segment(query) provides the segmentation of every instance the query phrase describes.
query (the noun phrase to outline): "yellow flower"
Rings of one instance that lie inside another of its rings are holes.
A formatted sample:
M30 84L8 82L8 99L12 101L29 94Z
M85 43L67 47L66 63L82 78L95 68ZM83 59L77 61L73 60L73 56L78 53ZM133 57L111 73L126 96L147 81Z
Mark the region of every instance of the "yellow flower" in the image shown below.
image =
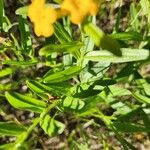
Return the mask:
M57 17L57 15L56 10L49 5L47 5L45 4L45 0L32 0L32 2L30 6L29 5L28 16L33 24L34 24L34 30L37 36L43 36L48 37L52 35L54 31L53 23L56 21Z
M71 21L75 24L79 24L80 23L84 20L86 16L91 15L95 15L97 14L99 5L98 0L64 0L62 3L61 8L64 12L64 10L67 11L70 16Z

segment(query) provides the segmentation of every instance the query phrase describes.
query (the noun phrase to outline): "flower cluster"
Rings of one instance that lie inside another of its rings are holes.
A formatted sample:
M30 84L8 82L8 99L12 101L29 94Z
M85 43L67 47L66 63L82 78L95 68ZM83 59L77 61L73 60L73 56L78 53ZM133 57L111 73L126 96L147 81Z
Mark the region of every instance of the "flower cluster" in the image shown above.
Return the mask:
M48 37L52 35L54 31L53 23L55 23L57 19L66 15L70 16L70 18L71 22L75 24L79 24L84 21L85 17L89 15L96 15L98 11L98 0L63 0L63 2L61 4L60 9L56 9L49 5L45 4L45 0L32 0L32 2L30 6L29 5L28 16L33 24L34 24L34 30L37 36L43 36Z
M52 35L54 31L53 25L52 24L56 21L57 17L57 14L55 9L48 5L45 5L45 0L32 0L32 4L29 6L28 15L31 21L32 23L33 21L34 26L34 30L37 36L43 36L47 37Z
M72 23L77 24L81 23L85 18L86 16L91 15L96 15L98 11L98 1L96 0L64 0L61 6L62 11L63 10L66 10L70 16L70 19Z

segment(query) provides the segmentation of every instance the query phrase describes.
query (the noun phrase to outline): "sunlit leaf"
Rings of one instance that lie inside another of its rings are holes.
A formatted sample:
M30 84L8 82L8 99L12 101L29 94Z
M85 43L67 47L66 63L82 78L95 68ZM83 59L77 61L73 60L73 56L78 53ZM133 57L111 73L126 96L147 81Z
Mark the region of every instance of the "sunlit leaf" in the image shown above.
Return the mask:
M55 74L49 75L47 76L43 79L45 83L52 83L65 81L72 78L73 77L79 74L81 70L81 68L77 66L72 66L74 67L71 67L63 71L54 73Z
M5 69L0 70L0 78L11 74L13 73L13 69L9 68L5 68Z
M150 54L149 50L143 49L135 49L123 48L125 49L121 49L122 55L121 57L118 57L107 51L103 50L89 52L85 57L85 59L87 59L93 61L109 62L116 63L121 63L128 62L137 61L144 60L148 59Z
M42 120L41 119L40 125L47 135L48 133L49 136L53 136L59 134L60 134L64 131L65 127L66 126L62 123L58 121L53 118L52 119L49 115L45 115Z
M41 112L45 109L43 108L46 108L46 104L42 101L36 99L29 96L24 95L14 92L6 92L5 95L9 103L14 107L19 109L32 111L35 112Z
M0 136L6 135L9 136L17 136L21 134L22 132L26 131L26 128L18 124L5 122L0 122Z

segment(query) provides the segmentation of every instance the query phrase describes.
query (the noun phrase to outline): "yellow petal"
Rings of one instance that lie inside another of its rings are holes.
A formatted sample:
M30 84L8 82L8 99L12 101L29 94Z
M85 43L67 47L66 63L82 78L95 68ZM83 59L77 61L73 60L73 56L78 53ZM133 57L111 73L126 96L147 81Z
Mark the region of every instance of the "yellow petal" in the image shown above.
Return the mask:
M34 26L34 31L37 36L42 36L42 33L40 24L35 23Z
M81 24L79 23L83 22L84 18L85 20L86 14L81 11L79 12L74 12L70 15L70 19L72 23L77 24ZM81 13L80 14L80 15L77 14Z
M42 34L44 37L48 37L52 35L54 32L54 27L51 25L45 25L44 27L43 25Z
M53 23L57 20L57 13L55 9L50 6L45 6L43 12L44 10L44 20L42 20L48 22L52 24Z

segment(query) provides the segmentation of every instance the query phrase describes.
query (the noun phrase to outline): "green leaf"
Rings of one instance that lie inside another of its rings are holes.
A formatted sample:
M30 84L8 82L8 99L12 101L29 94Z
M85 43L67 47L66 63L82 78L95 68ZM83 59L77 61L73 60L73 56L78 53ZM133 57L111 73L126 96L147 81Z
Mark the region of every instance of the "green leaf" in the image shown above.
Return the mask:
M79 150L91 150L88 148L88 144L87 143L85 144L78 143L75 141L73 141L73 142Z
M0 84L0 91L6 91L11 89L12 88L12 84L8 83L9 84Z
M50 55L54 52L60 52L61 53L66 52L70 52L71 53L79 49L83 46L83 44L79 42L69 42L67 43L58 45L54 44L46 45L46 46L41 48L40 51L39 55L40 54L42 57L43 55L48 56Z
M15 143L10 143L6 144L0 145L0 150L12 150L12 147L14 147Z
M5 60L7 61L3 61L2 64L12 65L17 66L32 66L37 64L38 63L37 60L27 61L17 61Z
M140 79L136 80L136 81L139 87L140 85L142 89L143 87L145 94L146 92L146 95L150 96L150 84L148 84L148 82L144 79Z
M146 128L150 128L150 119L148 114L146 114L142 109L141 111L140 115L141 113L141 117L143 120L144 124Z
M55 96L61 96L66 94L70 88L70 86L69 85L64 83L54 84L44 84L34 80L29 80L25 82L27 83L27 84L30 89L37 94L43 98L44 98L48 99L48 95Z
M84 100L85 105L84 106L81 110L78 111L78 116L83 117L84 116L88 116L92 114L97 111L98 111L97 105L104 102L104 99L99 95L95 95L97 96L92 96L85 99Z
M146 16L148 20L148 25L150 22L150 1L148 0L140 0L140 2L142 10L143 15L147 15Z
M139 7L135 7L137 6L136 3L132 2L130 5L130 17L131 15L130 20L131 20L130 23L131 21L130 26L132 27L131 31L132 30L140 32L140 24L141 22L139 16L139 12L140 12L138 8Z
M55 31L54 33L57 38L58 39L60 43L65 43L72 42L73 41L71 37L67 31L65 29L63 25L62 25L58 22L57 21L54 25Z
M142 95L138 93L132 93L132 96L137 100L142 103L150 105L150 98Z
M26 17L20 16L19 17L19 27L20 35L21 39L20 37L21 45L22 48L24 53L26 53L30 55L33 53L32 44L30 33L30 31L29 26L28 26Z
M58 22L57 21L54 25L55 32L54 33L56 37L59 41L61 44L65 44L66 43L67 44L71 42L73 42L73 40L69 33L65 28L65 27ZM77 49L73 51L72 54L75 58L79 59L80 57L80 51L79 50L81 49Z
M81 68L77 66L72 66L74 67L71 67L63 71L54 73L51 75L46 76L43 80L45 84L46 83L52 83L65 81L72 78L73 77L79 74L81 70Z
M46 108L46 104L44 102L31 97L24 95L14 92L6 92L5 95L9 103L14 107L19 109L31 111L40 113L41 112L45 109L43 108Z
M17 136L21 134L22 132L26 131L25 127L22 126L18 124L5 122L0 122L0 136L5 136L3 135L10 136Z
M117 139L119 140L122 145L124 149L125 150L130 150L128 149L134 150L138 150L136 148L123 138L113 126L111 126L111 128L116 135Z
M13 73L13 70L10 68L6 68L0 71L0 78L11 74Z
M110 85L112 86L108 86L108 87L110 91L109 95L107 95L111 97L114 96L112 97L120 96L131 95L132 94L128 89L121 87L120 87L116 85ZM107 94L108 94L108 93L107 92Z
M91 23L86 23L84 24L83 25L83 29L86 34L92 38L96 45L96 46L100 46L104 49L105 49L118 56L121 56L122 55L120 50L120 46L118 42L110 36L103 33L103 31L93 24Z
M127 81L123 79L128 78L130 78L128 77L132 74L134 74L134 70L136 69L134 65L132 64L134 63L128 63L127 65L120 70L121 71L117 73L117 77L116 78L118 82L118 80L121 81L119 80L126 82L127 82Z
M143 37L140 33L136 32L123 32L119 33L111 34L110 36L115 39L125 41L133 40L136 41L143 41Z
M25 7L21 7L16 10L15 14L18 15L27 16L28 12L28 7L30 6L23 6Z
M40 124L41 127L45 132L47 134L50 136L54 136L55 135L60 134L64 131L65 127L66 126L62 123L58 121L53 118L52 119L49 115L45 115L41 121Z
M128 122L129 123L115 122L114 121L113 125L117 130L119 132L127 132L131 133L136 132L150 132L150 128L146 128L143 126L139 126L132 124Z
M123 48L122 50L121 48L122 56L120 57L118 57L109 52L104 50L96 51L89 52L85 57L85 59L93 61L107 62L116 63L121 63L128 62L137 61L144 60L148 59L150 54L149 50L143 49L135 49Z
M83 108L85 104L84 101L83 101L80 99L69 96L66 97L66 98L62 100L61 105L62 108L67 109L65 108L72 110L79 110Z
M110 106L114 109L115 109L117 110L113 113L116 115L124 115L128 114L133 110L126 104L121 102L117 102L113 104Z
M2 28L3 23L3 19L4 15L3 17L4 13L4 1L2 0L0 0L0 31Z

